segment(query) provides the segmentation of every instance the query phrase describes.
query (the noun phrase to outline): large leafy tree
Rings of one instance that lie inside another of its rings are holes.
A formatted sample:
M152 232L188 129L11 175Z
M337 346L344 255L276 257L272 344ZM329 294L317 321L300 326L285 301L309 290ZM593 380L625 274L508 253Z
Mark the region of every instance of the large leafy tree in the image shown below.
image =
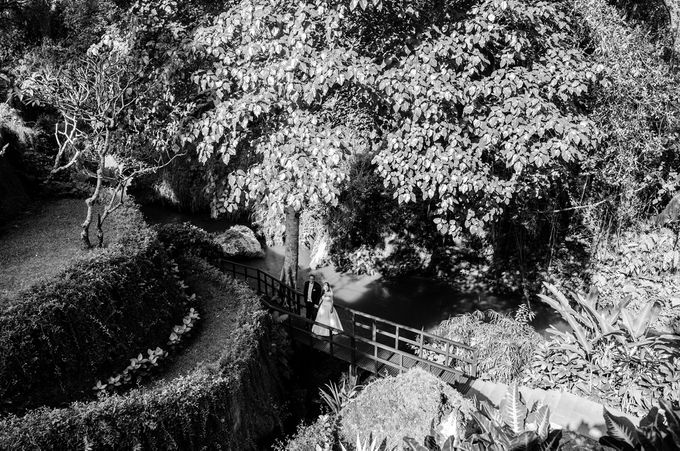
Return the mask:
M432 202L434 219L440 232L456 236L466 231L483 237L489 226L500 218L510 203L517 209L530 199L547 195L556 185L567 183L569 165L585 156L595 145L596 129L584 114L584 102L599 74L577 48L573 22L564 4L557 2L510 0L482 0L467 10L448 10L445 6L436 20L413 38L413 44L392 55L377 81L384 102L392 109L391 124L387 129L382 150L374 159L377 169L400 202Z
M306 1L288 1L244 0L216 18L213 24L196 31L192 45L195 55L211 63L210 69L195 73L195 80L208 102L206 110L199 118L187 140L195 142L201 162L217 156L227 164L236 162L237 168L228 177L226 189L215 198L218 212L232 211L245 203L261 202L267 210L285 215L286 250L282 279L293 286L297 282L299 217L302 210L321 204L337 204L340 183L347 177L349 158L366 147L367 140L360 129L349 125L346 108L338 107L365 95L374 83L378 68L369 57L359 55L355 48L356 43L346 37L343 18L351 13L349 3L322 0Z

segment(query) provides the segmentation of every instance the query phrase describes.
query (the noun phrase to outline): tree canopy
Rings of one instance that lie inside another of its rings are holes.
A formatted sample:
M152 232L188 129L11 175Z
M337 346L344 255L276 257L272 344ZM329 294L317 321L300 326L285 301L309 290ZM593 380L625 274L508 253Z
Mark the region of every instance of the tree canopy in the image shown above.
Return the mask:
M565 183L565 173L570 163L578 161L594 148L597 131L584 112L585 98L604 69L593 67L574 43L573 21L564 5L554 2L530 2L518 0L489 0L477 3L459 20L454 19L455 10L444 12L444 18L419 35L413 48L407 48L378 77L378 87L385 102L392 109L391 127L386 131L383 147L374 160L387 185L393 188L399 202L432 201L435 207L435 222L442 233L458 235L464 230L482 236L487 226L499 218L506 205L524 198L541 197L555 184Z

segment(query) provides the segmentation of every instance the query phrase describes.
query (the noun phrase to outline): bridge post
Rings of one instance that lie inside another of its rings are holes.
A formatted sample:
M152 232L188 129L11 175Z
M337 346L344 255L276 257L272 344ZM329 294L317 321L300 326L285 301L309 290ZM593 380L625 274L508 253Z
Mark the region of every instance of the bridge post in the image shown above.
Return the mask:
M357 362L356 361L356 340L354 335L353 334L350 338L351 354L351 363L350 368L355 367Z
M372 323L372 335L374 364L375 374L378 374L378 351L377 340L376 327L376 322L373 318L371 325Z

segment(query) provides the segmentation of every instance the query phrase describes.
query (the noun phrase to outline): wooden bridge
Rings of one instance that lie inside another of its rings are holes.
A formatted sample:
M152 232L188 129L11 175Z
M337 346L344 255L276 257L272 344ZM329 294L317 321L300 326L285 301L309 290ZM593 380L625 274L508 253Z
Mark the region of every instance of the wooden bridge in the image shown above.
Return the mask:
M342 324L342 330L307 319L303 294L260 269L225 260L221 264L221 269L234 277L242 278L261 295L266 306L282 315L288 315L284 322L292 339L344 361L354 366L378 374L396 375L417 366L425 369L445 381L461 388L469 387L477 372L477 351L470 346L339 305L335 305ZM331 331L327 336L316 335L311 332L313 324Z
M426 370L452 385L466 397L486 400L498 406L507 389L507 385L477 378L477 351L473 348L463 344L339 305L335 305L343 326L343 331L307 319L304 315L304 297L302 293L282 283L275 277L259 269L224 260L221 265L223 272L242 278L262 296L264 304L272 310L287 316L285 323L292 339L344 361L354 366L379 375L395 375L417 366ZM528 405L539 402L550 407L552 426L567 428L598 439L606 430L602 405L566 392L551 390L543 390L520 387L520 391ZM314 323L333 332L327 336L314 335L311 330ZM609 411L618 416L626 416L636 425L639 420L608 406Z

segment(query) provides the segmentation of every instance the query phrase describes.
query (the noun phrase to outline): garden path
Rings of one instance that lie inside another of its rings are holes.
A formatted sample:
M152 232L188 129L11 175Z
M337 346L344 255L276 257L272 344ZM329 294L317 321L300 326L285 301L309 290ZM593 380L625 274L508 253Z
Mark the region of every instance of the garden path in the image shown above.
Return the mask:
M212 363L218 361L223 352L232 332L237 326L240 307L238 297L234 294L234 290L230 285L231 281L224 278L222 274L205 264L205 267L197 266L190 268L185 280L189 287L191 292L196 293L198 304L198 312L200 316L198 334L191 339L189 346L176 355L158 380L168 381L187 374L198 366Z

